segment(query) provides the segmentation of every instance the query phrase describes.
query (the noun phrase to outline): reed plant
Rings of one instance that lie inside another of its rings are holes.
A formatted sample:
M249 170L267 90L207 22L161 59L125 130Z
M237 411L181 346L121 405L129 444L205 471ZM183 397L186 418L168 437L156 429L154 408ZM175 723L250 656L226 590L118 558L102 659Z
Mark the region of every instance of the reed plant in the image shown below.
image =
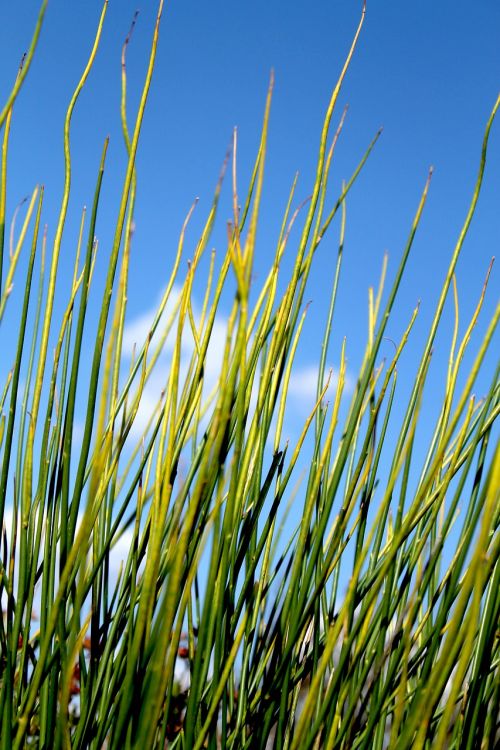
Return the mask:
M6 178L12 112L30 66L48 3L43 0L30 48L0 115L3 131L0 195L0 317L4 319L14 280L24 292L15 340L3 330L2 358L10 368L1 395L0 515L2 530L0 569L0 686L1 748L228 748L327 749L494 748L499 741L500 457L495 421L500 409L499 370L491 371L489 391L478 401L472 392L498 323L499 305L473 355L467 349L486 294L486 282L471 320L460 325L455 268L478 203L491 128L500 102L498 98L487 123L471 203L449 264L423 350L412 349L413 384L408 398L398 390L398 361L412 336L416 307L390 361L380 361L380 350L428 195L429 173L394 279L386 285L386 262L378 290L370 292L366 350L351 394L346 389L346 343L339 353L339 370L330 404L325 399L330 382L326 364L342 260L347 198L377 139L377 135L332 206L326 190L342 121L332 135L335 106L364 21L365 11L331 97L320 136L315 179L309 199L296 209L296 182L291 186L272 262L259 288L253 278L272 92L271 79L254 170L243 201L237 190L236 137L187 270L184 261L185 219L167 285L150 329L128 367L123 356L129 265L137 184L134 164L156 57L163 1L159 5L146 76L134 122L127 122L126 39L122 60L122 126L128 161L110 251L95 249L108 142L104 142L91 210L82 216L70 294L62 314L53 306L71 185L70 133L73 110L93 66L108 6L104 5L87 64L68 107L64 127L65 180L53 243L44 232L44 189L35 187L7 253ZM304 296L316 251L335 219L340 228L336 270L318 364L317 399L294 442L285 441L283 428L295 355L305 318ZM433 347L449 295L455 303L455 320L434 428L425 445L414 446ZM233 210L222 259L203 264L225 182L230 182ZM170 365L162 393L146 425L137 430L143 397L167 342L172 342ZM223 296L232 295L215 387L207 381L207 366ZM89 298L95 266L107 262L106 279L96 326L89 317ZM112 578L110 560L121 539L129 544L118 578ZM206 293L198 310L194 301L194 286L208 266ZM296 259L288 276L282 266L285 251ZM310 450L302 485L294 481ZM83 432L76 441L77 422L83 412ZM185 340L193 342L185 362Z

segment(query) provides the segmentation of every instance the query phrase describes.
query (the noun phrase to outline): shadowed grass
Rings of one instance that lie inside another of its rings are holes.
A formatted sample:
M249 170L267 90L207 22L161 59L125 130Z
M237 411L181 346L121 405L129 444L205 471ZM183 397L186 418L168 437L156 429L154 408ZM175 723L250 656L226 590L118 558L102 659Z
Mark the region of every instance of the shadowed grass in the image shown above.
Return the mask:
M0 320L10 302L13 281L24 287L16 337L7 336L2 351L13 362L2 391L0 501L2 540L0 567L0 705L2 749L13 748L283 748L493 748L499 737L499 523L500 453L494 430L500 407L499 369L481 401L472 392L498 324L498 305L467 370L463 360L484 301L491 266L471 320L461 325L455 268L478 203L497 100L487 124L471 204L451 258L422 353L416 354L413 386L405 401L398 388L398 362L411 337L419 307L413 311L391 361L379 362L381 347L428 196L432 171L426 181L398 268L386 291L387 258L377 292L369 290L367 343L352 395L346 387L346 339L338 355L338 377L325 371L342 265L347 197L381 133L377 134L331 208L328 204L328 179L346 112L332 138L331 125L338 96L364 23L365 9L329 104L320 137L315 178L309 198L295 209L297 178L290 189L274 256L260 289L253 281L273 84L271 77L255 166L243 202L237 188L237 133L215 190L213 202L184 275L181 262L191 209L181 230L171 274L150 330L125 371L123 351L136 190L135 159L155 62L163 3L159 4L147 71L133 127L127 121L126 51L135 21L123 47L121 118L128 160L95 330L87 318L96 257L102 183L105 178L107 140L103 145L91 212L82 212L70 293L61 316L53 311L59 259L71 188L70 120L99 48L107 7L105 2L88 61L69 105L64 125L65 180L52 248L42 227L44 189L34 188L8 256L5 251L7 160L13 107L33 55L46 7L43 2L29 52L0 116L3 127L0 202ZM307 312L303 302L315 252L340 211L340 239L319 361L316 402L293 443L282 439L295 356ZM415 442L433 347L449 294L456 310L444 390L422 465L415 456ZM211 254L201 309L193 301L229 167L233 212L221 261ZM147 389L169 341L171 355L162 394L145 422L141 415ZM220 319L226 324L215 385L206 373ZM127 539L128 551L117 578L111 571L112 548ZM281 264L285 250L295 258L287 278ZM291 504L300 508L296 529L286 517ZM23 251L29 258L21 281L17 264ZM92 352L88 376L81 365L86 351ZM178 678L181 661L189 673L188 685ZM224 315L221 299L231 293L230 313ZM79 417L84 418L81 442L75 438ZM347 577L347 591L340 598L338 582Z

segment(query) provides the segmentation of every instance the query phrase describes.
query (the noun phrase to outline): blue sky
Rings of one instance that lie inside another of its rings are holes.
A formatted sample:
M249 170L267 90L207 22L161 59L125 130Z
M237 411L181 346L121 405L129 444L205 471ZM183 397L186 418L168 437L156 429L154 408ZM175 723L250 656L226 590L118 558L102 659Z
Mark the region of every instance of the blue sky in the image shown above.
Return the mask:
M255 154L270 68L276 73L257 270L264 270L293 175L300 170L299 198L310 193L320 128L328 99L358 21L360 2L286 3L266 2L242 3L166 2L157 65L138 157L139 189L130 312L142 310L144 297L160 292L179 227L195 195L200 197L199 217L206 212L233 126L239 127L239 172L242 186ZM350 108L332 176L332 193L349 174L380 125L385 131L349 200L345 263L339 311L346 310L345 324L356 325L355 337L366 328L366 288L377 281L383 251L388 250L394 268L402 248L430 164L436 167L430 196L402 293L409 311L418 297L422 299L422 326L431 309L472 193L484 125L500 88L500 8L496 2L422 2L415 4L371 0L360 43L341 97L337 117L346 102ZM9 197L12 207L39 182L46 184L48 229L53 231L62 183L62 121L69 97L85 62L100 12L100 3L50 0L39 49L16 109L13 127ZM74 159L73 192L67 234L68 244L82 204L90 202L102 141L107 133L111 138L103 206L116 210L118 178L123 174L124 157L119 125L120 50L137 2L111 0L97 62L75 112L72 139ZM500 138L493 132L486 178L478 213L458 269L458 280L465 313L471 309L500 236L498 193ZM2 10L0 91L7 91L34 24L39 3L30 0L8 5ZM142 6L129 54L130 112L134 110L143 75L156 3ZM327 295L336 228L318 256L311 283L312 310ZM106 216L101 213L100 235L106 237Z
M348 200L345 253L330 362L335 365L343 335L347 336L349 369L355 372L364 348L367 323L367 288L378 283L383 253L389 251L389 281L398 263L430 164L435 168L429 198L388 335L397 340L419 298L422 307L411 345L401 364L402 391L409 385L447 266L473 191L484 128L500 88L500 5L493 0L407 3L371 0L359 45L340 98L335 123L346 103L350 105L332 173L331 203L381 125L385 130ZM197 238L196 231L209 209L215 183L235 124L239 133L239 170L242 193L255 157L270 69L276 76L271 118L263 205L256 252L256 279L263 278L271 260L286 198L295 172L300 172L297 202L310 194L324 112L359 19L361 3L348 0L285 3L173 0L167 2L162 24L157 64L140 144L137 165L139 185L129 299L129 326L152 310L167 280L180 226L195 196L201 199L187 239L187 258ZM50 0L37 54L14 112L9 165L8 217L20 199L38 183L46 185L45 219L53 236L61 194L63 172L62 123L69 98L85 64L102 5L94 0ZM108 133L111 139L98 230L102 255L108 251L125 163L119 118L121 46L136 8L136 0L111 0L97 61L75 111L72 134L73 187L61 261L61 299L72 272L72 256L82 204L90 204L103 140ZM500 238L500 121L492 132L482 197L457 270L462 332L474 308L492 255L497 255ZM319 249L306 296L312 303L297 364L307 372L317 359L336 255L338 224ZM39 2L20 0L2 7L0 91L4 100L32 33ZM136 111L157 5L143 2L128 57L130 117ZM447 314L437 345L428 403L430 410L443 382L452 319ZM481 319L471 346L479 341L498 299L498 271L495 267ZM213 242L222 253L229 206L229 182ZM492 368L487 365L478 388L485 387ZM385 343L381 355L392 353L392 344ZM95 287L103 281L98 266Z

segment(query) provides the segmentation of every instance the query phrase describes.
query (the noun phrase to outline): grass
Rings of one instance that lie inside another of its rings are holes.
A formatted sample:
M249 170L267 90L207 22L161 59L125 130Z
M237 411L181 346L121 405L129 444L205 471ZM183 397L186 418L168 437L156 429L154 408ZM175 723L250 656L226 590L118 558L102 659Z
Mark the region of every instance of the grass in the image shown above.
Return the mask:
M416 308L390 362L379 362L381 343L398 300L398 290L427 199L429 175L395 277L385 290L386 263L378 290L369 296L369 329L365 353L352 395L346 392L345 341L331 405L324 400L330 380L325 367L342 259L346 199L378 136L331 208L327 204L328 178L344 117L332 138L331 125L337 98L364 20L364 14L329 105L320 138L316 175L309 201L294 210L296 181L291 188L272 265L258 291L252 279L272 90L268 92L259 149L248 191L242 202L236 187L236 135L229 167L234 209L221 264L211 255L202 310L196 311L192 293L215 222L224 173L185 275L181 261L188 216L180 234L175 261L151 330L125 372L122 355L136 186L134 163L155 61L162 10L160 1L145 81L134 123L127 123L126 38L122 60L122 125L128 161L96 328L87 321L96 255L96 230L107 149L104 142L91 212L82 215L71 290L62 317L53 309L60 251L67 214L71 179L70 129L73 110L94 62L107 9L105 2L88 63L69 105L64 126L65 183L52 247L42 227L44 189L36 187L23 213L22 226L6 254L6 173L12 111L34 54L47 3L43 1L31 46L0 116L3 133L0 196L0 318L10 303L13 279L25 290L19 314L17 343L1 349L12 365L1 395L0 515L3 531L1 556L0 685L1 748L82 748L331 748L495 748L499 736L500 449L494 437L500 402L498 367L483 400L471 395L500 316L499 305L473 355L463 360L485 296L487 280L471 321L460 327L455 268L478 201L498 98L486 127L472 200L449 265L423 351L414 357L413 388L406 400L398 391L397 366L418 313ZM295 443L284 442L283 429L295 354L305 317L304 294L316 249L339 212L341 229L336 270L319 363L316 403ZM433 346L449 295L456 307L444 391L422 466L415 457L415 439ZM167 382L142 436L134 431L145 389L168 339L174 342ZM216 387L207 394L206 368L222 297L234 289ZM110 574L110 555L121 537L132 541L117 581ZM296 530L282 519L291 503L303 505ZM308 446L313 449L302 487L293 483ZM284 280L281 259L295 241L293 270ZM189 364L182 362L185 337L194 341ZM176 671L183 660L189 671L189 684L182 684ZM345 595L338 594L341 571L350 570ZM74 440L81 410L85 419L81 441ZM389 445L391 461L385 471L381 457ZM88 380L81 362L91 352ZM18 279L20 254L28 258Z

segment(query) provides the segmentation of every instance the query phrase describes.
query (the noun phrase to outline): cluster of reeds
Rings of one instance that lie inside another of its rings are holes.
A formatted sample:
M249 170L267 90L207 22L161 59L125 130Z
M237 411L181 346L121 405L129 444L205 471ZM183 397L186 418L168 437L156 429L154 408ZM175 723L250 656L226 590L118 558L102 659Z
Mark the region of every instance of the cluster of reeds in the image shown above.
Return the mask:
M221 263L212 253L201 310L194 310L193 285L213 228L223 181L219 182L206 223L183 276L184 226L180 235L176 258L151 330L124 373L122 350L136 187L134 164L156 54L162 3L159 8L144 87L133 127L126 121L126 43L123 52L122 122L128 160L96 329L86 320L94 267L106 252L94 257L107 143L103 148L90 215L82 218L71 292L62 317L55 316L53 303L70 189L71 159L69 141L72 112L94 62L106 13L105 4L88 63L70 101L64 126L65 184L52 247L43 231L44 188L36 187L6 253L6 173L12 112L33 56L47 4L44 0L31 46L0 116L3 133L0 200L0 317L4 316L14 280L24 292L15 347L2 345L2 360L11 366L1 396L0 522L3 530L0 566L0 728L2 750L13 748L278 748L494 748L499 736L500 453L494 439L500 400L498 368L485 397L478 401L471 393L500 316L498 306L467 372L461 366L487 287L478 296L477 308L465 327L459 325L454 270L480 194L490 130L500 97L487 124L472 201L452 256L423 351L416 357L413 388L404 402L397 388L397 365L419 310L415 310L390 362L379 363L379 352L428 194L427 180L393 283L384 292L385 262L379 289L369 297L369 328L364 359L351 396L346 393L345 345L331 404L325 402L328 380L326 361L342 258L346 197L373 147L372 143L332 207L326 196L337 134L329 136L334 109L365 13L329 104L321 134L315 182L301 212L294 208L296 183L291 188L272 265L256 296L252 272L263 180L272 85L267 100L260 144L248 192L241 204L237 189L235 148L230 166L234 210ZM304 294L316 249L339 213L341 235L318 372L317 402L294 443L283 439L288 387L305 315ZM436 422L422 466L415 465L415 437L432 349L448 295L455 297L456 319ZM145 389L167 340L172 341L170 365L161 396L141 437L133 431ZM224 290L234 289L216 385L207 393L205 366ZM131 542L117 581L110 575L110 558L121 537ZM313 448L303 484L298 489L291 479L307 444ZM295 263L278 294L283 253L295 241ZM302 505L296 530L283 520L287 504ZM20 255L27 255L25 279L15 277ZM182 362L185 337L193 340L189 362ZM349 569L347 590L338 594L342 571ZM76 418L84 420L82 439L75 441ZM391 462L383 468L380 455L391 445ZM340 420L342 399L350 399L345 419ZM81 362L91 352L88 381ZM189 679L178 678L181 661Z

